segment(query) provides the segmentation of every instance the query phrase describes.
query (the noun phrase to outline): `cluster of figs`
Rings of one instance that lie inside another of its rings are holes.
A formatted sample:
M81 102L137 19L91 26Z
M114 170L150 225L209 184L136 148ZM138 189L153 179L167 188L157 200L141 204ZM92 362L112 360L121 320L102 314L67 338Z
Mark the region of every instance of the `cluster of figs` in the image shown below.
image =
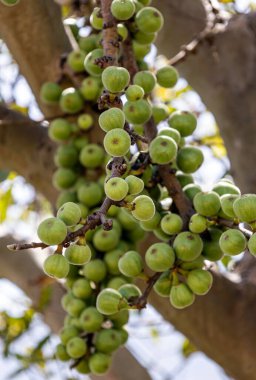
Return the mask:
M60 192L56 206L58 210L57 215L44 220L38 227L38 237L45 245L58 247L44 262L45 274L57 279L64 279L67 292L60 301L67 314L56 351L57 358L64 361L72 360L72 367L81 373L105 374L111 364L111 354L127 341L128 334L125 328L129 318L129 309L136 309L136 301L143 296L135 281L159 273L153 289L159 296L168 298L173 307L182 309L193 304L195 297L205 295L212 286L213 276L206 266L207 261L218 261L225 255L237 255L247 250L256 255L256 194L241 195L239 189L228 178L221 179L209 192L204 192L199 185L194 183L193 175L203 164L204 158L201 149L186 141L194 132L197 125L196 115L187 111L170 112L170 108L156 97L158 88L173 88L178 80L178 73L174 67L164 64L159 68L150 67L145 59L163 25L163 16L158 10L150 5L151 0L112 0L110 11L115 21L118 38L118 65L104 65L103 31L105 27L101 7L94 7L89 20L90 30L87 36L80 36L77 27L73 25L72 30L77 43L77 49L68 54L66 64L80 82L79 86L66 86L67 81L62 83L46 82L41 89L41 100L48 105L58 105L64 116L52 121L49 126L49 137L58 144L55 156L56 170L53 177L53 184ZM168 167L179 185L181 192L189 202L193 211L186 223L160 177L159 170L163 166ZM104 218L111 219L111 229L104 228L104 224L95 226L69 242L68 237L87 224L92 215L97 215L106 197L111 201ZM125 66L124 51L127 38L132 46L132 55L138 69L134 76ZM150 232L156 239L147 249L138 251L138 245ZM156 135L149 141L144 140L145 126L150 122L156 129ZM112 175L115 159L122 163L123 170L117 175ZM241 222L245 224L251 236L245 235L240 228ZM96 139L102 135L101 143Z

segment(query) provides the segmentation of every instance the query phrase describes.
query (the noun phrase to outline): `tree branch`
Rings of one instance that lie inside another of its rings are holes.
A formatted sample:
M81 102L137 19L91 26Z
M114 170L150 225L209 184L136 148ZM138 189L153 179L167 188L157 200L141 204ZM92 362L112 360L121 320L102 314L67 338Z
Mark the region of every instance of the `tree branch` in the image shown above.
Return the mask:
M0 3L0 35L7 45L13 57L18 64L21 72L28 82L37 100L40 107L46 116L53 115L59 113L59 109L54 107L49 107L41 103L39 95L41 85L46 81L56 81L61 75L61 71L59 63L62 53L68 53L71 49L71 45L65 32L61 17L60 7L52 0L27 0L21 2L14 7L7 7Z

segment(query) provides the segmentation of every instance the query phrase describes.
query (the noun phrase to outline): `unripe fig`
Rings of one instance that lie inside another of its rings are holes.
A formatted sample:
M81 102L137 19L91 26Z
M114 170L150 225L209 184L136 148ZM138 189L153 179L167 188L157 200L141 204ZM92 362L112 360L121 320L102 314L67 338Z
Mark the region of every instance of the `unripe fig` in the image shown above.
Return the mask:
M130 148L131 144L131 140L129 135L125 130L117 128L111 130L105 135L104 142L104 146L107 153L112 156L117 157L121 157L127 154Z
M145 7L140 10L136 15L135 20L136 24L141 31L145 33L153 33L157 32L162 28L163 24L163 17L162 15L156 8L152 7Z
M109 130L120 128L124 128L125 120L125 116L122 110L118 108L114 107L103 112L99 117L99 124L102 129L106 132L111 131Z
M146 55L150 53L151 48L151 44L141 44L134 40L133 41L133 45L132 43L134 56L137 61L142 61ZM140 64L140 68L141 70L148 69L148 65L143 62L143 64Z
M114 66L110 66L105 69L104 70L102 74L102 82L104 86L109 92L113 93L117 93L122 91L128 86L130 79L130 75L127 69L120 67Z
M120 38L121 36L121 40L124 41L127 39L128 35L128 31L127 27L124 24L120 23L118 24L117 25L117 31Z
M81 114L78 118L77 121L79 128L86 131L92 127L93 125L93 119L91 115L86 113L83 113L85 114Z
M90 261L92 253L90 248L87 244L86 246L74 244L75 245L70 245L65 251L65 257L67 258L68 262L74 265L82 265L86 264Z
M129 302L136 298L141 296L141 294L142 294L140 290L136 285L132 284L123 284L118 290L119 293Z
M220 247L223 252L223 253L231 255L236 255L241 253L246 249L247 241L244 235L241 231L237 230L229 229L222 234L219 241Z
M95 34L93 34L86 37L82 37L80 35L78 41L79 47L79 48L85 52L87 54L93 50L97 48L98 43L97 42L97 35Z
M233 207L235 214L240 221L250 223L256 221L256 195L254 194L247 194L243 195L234 202Z
M173 245L177 258L183 261L191 261L196 259L201 253L203 248L203 244L202 240L199 235L186 231L179 233L175 239Z
M213 192L201 192L197 194L196 194L193 200L193 204L197 213L207 217L216 216L218 213L220 209L221 204L220 203L220 199L217 193Z
M136 277L142 273L143 269L143 261L140 254L138 252L134 251L128 251L119 259L118 266L119 269L122 274L128 277Z
M97 30L102 30L103 28L103 19L100 13L100 8L95 6L90 16L90 23L93 28Z
M126 183L128 184L129 192L130 195L136 195L143 191L144 187L144 183L143 180L133 175L130 175L125 178Z
M135 101L142 99L145 93L144 92L143 88L141 86L134 84L135 85L130 85L127 89L125 93L127 100L132 102Z
M123 228L129 231L130 231L136 228L137 226L137 222L130 212L123 208L120 208L119 212L118 213L118 220L121 224Z
M198 233L199 234L203 232L207 229L207 219L203 216L199 214L195 214L191 216L189 223L189 230L194 233Z
M72 128L70 123L66 120L61 118L58 118L53 121L52 121L48 130L48 134L51 139L51 140L59 142L59 141L63 141L68 140L72 132Z
M173 265L175 261L175 255L174 251L172 247L165 243L156 243L152 245L151 245L146 252L145 259L146 263L151 270L158 272L163 272L171 268Z
M169 212L169 213L164 216L161 221L161 227L165 234L166 233L168 235L176 234L180 232L182 230L183 224L182 218L177 214Z
M170 301L172 306L178 309L182 309L192 305L195 299L195 295L194 294L189 288L186 284L182 283L171 287L170 297Z
M170 66L164 66L164 67L158 70L156 74L157 81L159 85L165 88L171 88L175 86L178 80L179 76L177 71L174 67Z
M61 219L67 226L77 225L81 218L81 211L79 206L75 203L71 202L68 202L63 205L60 208L57 213L57 218Z
M223 253L221 249L220 250L219 240L222 233L222 231L216 228L209 228L208 231L211 235L206 239L204 239L203 243L204 245L202 254L205 259L212 261L217 261L221 259L223 255Z
M149 71L138 71L140 72L136 73L133 79L133 83L138 86L142 87L145 93L146 94L150 93L154 88L156 84L156 78L154 74Z
M83 374L89 374L91 372L89 367L89 363L87 359L83 359L78 361L80 362L74 367L78 373Z
M13 6L17 5L18 4L20 0L1 0L2 4L3 4L10 7Z
M86 305L84 301L80 299L77 299L73 297L65 306L64 309L69 315L76 318L76 317L80 317L79 316L84 309L85 309ZM77 327L78 327L80 328L81 327L77 325Z
M87 145L89 144L89 141L87 136L78 136L74 138L73 143L77 150L80 151Z
M182 148L178 151L177 160L177 164L180 170L181 170L185 173L193 173L200 168L204 160L204 157L202 152L199 148L190 146L187 146Z
M118 264L119 260L123 255L124 254L122 250L117 247L116 249L109 251L104 255L104 262L105 262L109 273L113 275L117 275L120 274L120 269L119 271Z
M100 312L96 309L97 308L92 306L87 308L81 313L81 314L79 318L81 328L87 332L90 333L98 331L100 329L104 319L103 315L99 313Z
M192 134L196 128L197 124L197 121L195 115L187 111L177 111L172 114L168 122L170 126L171 127L178 130L180 133L182 137L186 137Z
M59 208L65 203L68 202L77 202L76 192L66 191L62 191L64 192L61 192L57 199L56 203L56 207Z
M161 274L161 275L154 285L154 289L157 294L163 297L169 297L171 288L172 286L172 281L170 273L170 271L168 270Z
M184 174L184 173L178 171L176 174L176 177L180 183L182 187L184 187L189 184L193 184L194 180L192 175L188 174Z
M82 165L87 168L93 169L102 165L102 162L105 156L104 151L102 147L96 144L88 144L81 150L79 158Z
M127 302L118 291L110 288L104 288L99 294L97 298L96 303L97 310L101 313L105 315L109 315L114 314L123 309L127 308L128 305Z
M96 101L98 98L100 94L101 90L101 85L98 79L99 78L97 78L90 76L88 77L82 81L80 89L79 89L81 94L85 100L90 101Z
M146 99L139 99L141 100L133 101L127 101L124 106L123 109L126 119L129 123L136 124L143 124L149 120L152 114L152 111L150 106Z
M189 262L181 262L179 265L181 269L187 270L200 269L204 266L204 262L205 258L201 255L194 260Z
M112 177L105 183L104 187L105 193L107 197L114 201L120 201L125 198L128 193L129 187L127 183L124 179L117 177Z
M73 326L67 326L69 327L65 327L61 330L59 335L60 335L61 342L65 345L67 344L67 343L70 339L79 335L79 332L77 328Z
M68 341L68 342L66 347L68 355L72 358L75 359L77 359L83 356L84 356L87 351L88 348L86 343L85 340L79 337L75 337Z
M207 294L211 287L213 282L213 278L212 274L208 271L201 269L197 269L190 271L187 278L187 284L189 287L193 292L194 293L198 295L203 295Z
M97 283L100 282L106 277L107 271L106 265L102 260L98 259L94 259L84 265L83 270L83 274L89 281L93 281Z
M71 114L77 113L77 112L81 111L84 106L84 102L79 92L75 89L71 87L64 90L61 95L59 104L62 111Z
M155 33L145 33L139 30L139 31L136 32L133 37L139 44L150 44L154 42L156 38L157 34Z
M79 50L77 50L69 53L67 58L67 62L69 66L75 73L79 73L84 71L84 62L86 55L83 51Z
M57 359L58 359L62 361L66 361L70 360L70 356L68 354L66 350L66 347L62 344L61 343L57 345L55 350Z
M162 121L166 120L168 118L169 114L169 110L167 106L164 105L166 104L160 104L158 105L153 105L152 108L152 115L154 120L156 124L158 124ZM177 134L179 135L178 131L175 130L176 134L176 136L175 136L177 139ZM173 138L174 133L171 137L170 135L168 136ZM175 137L174 139L176 141ZM159 134L161 135L160 132ZM170 129L169 127L168 129ZM163 132L162 134L164 134ZM168 135L167 133L166 135ZM180 137L179 138L180 140Z
M168 127L170 128L164 128L159 131L158 135L162 135L172 137L175 142L179 145L181 138L179 131L175 129Z
M79 298L86 299L90 297L92 293L92 289L88 280L84 278L79 278L73 283L72 288L72 293L73 293L75 297Z
M63 145L58 148L55 156L54 159L56 165L62 167L66 168L70 168L77 164L78 158L78 153L76 148L74 145L68 144L70 145Z
M256 233L255 233L252 235L251 236L248 242L248 248L251 254L255 256L256 254Z
M103 70L100 66L95 63L95 60L103 57L104 55L104 53L102 49L96 49L87 54L87 55L84 62L85 70L91 75L96 77L101 76Z
M213 186L212 191L213 191L219 194L220 196L226 194L233 194L240 195L240 190L238 187L231 183L226 182L221 180L220 182Z
M159 226L161 219L161 215L157 212L155 212L155 215L150 220L146 221L142 221L140 222L140 226L146 231L151 231L155 230Z
M107 372L111 364L111 357L108 355L104 354L100 352L97 352L91 356L89 360L89 367L91 372L96 375L101 375Z
M109 318L113 323L115 328L120 328L128 323L129 319L129 311L127 310L122 310L114 314L109 316Z
M42 86L40 90L40 97L43 102L47 104L53 104L59 101L62 92L62 88L56 83L52 82L45 82Z
M231 194L225 194L220 197L221 205L221 207L224 213L228 216L232 218L235 218L236 216L233 207L235 200L239 198L239 195Z
M54 254L50 256L44 261L43 267L46 274L51 277L56 278L64 278L68 275L69 269L69 264L65 257L59 254Z
M106 288L110 288L116 290L117 290L123 285L127 283L127 279L125 277L117 276L116 277L112 277L108 282L106 286L108 287Z
M101 352L106 353L106 354L111 353L117 349L121 344L120 336L117 330L113 329L106 329L102 330L96 334L95 345L96 349Z
M68 189L72 187L75 183L77 179L77 175L72 169L68 168L60 168L56 170L53 176L53 184L56 189L60 190L64 189Z
M145 195L140 195L135 198L133 202L134 208L132 211L132 215L138 220L141 221L145 221L149 220L154 217L155 211L155 207L154 203L151 198Z
M86 183L80 186L77 191L78 199L80 202L88 207L92 207L95 206L100 203L103 194L102 189L99 184L92 182L86 182Z
M119 241L120 234L114 229L110 230L111 231L106 231L102 229L98 229L95 233L93 237L93 244L96 249L103 252L108 251L114 249L117 245Z
M183 191L188 198L189 198L192 202L196 194L202 192L202 190L200 186L199 185L190 183L183 187Z
M160 165L171 163L175 158L177 153L177 145L175 141L170 137L166 136L158 136L152 140L149 147L149 151L150 157L153 163L156 163Z
M67 233L67 228L64 222L56 218L53 217L51 218L46 219L42 222L41 222L37 230L37 233L40 240L44 243L48 245L57 245L63 242L63 241L66 237Z
M114 17L118 20L125 21L131 18L135 12L135 6L133 1L131 0L113 0L111 4L111 12Z

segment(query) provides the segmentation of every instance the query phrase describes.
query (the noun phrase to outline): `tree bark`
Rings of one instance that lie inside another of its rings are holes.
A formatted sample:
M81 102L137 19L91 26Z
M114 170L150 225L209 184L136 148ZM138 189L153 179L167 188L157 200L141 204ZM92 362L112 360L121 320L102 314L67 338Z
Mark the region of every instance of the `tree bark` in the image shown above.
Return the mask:
M18 64L21 72L28 82L43 113L48 116L53 115L59 112L58 108L49 107L42 103L39 95L42 84L47 81L54 81L60 78L61 74L60 63L60 57L71 50L71 45L65 32L61 17L61 11L59 6L52 0L26 0L21 2L14 7L7 7L0 2L0 36L5 42L13 57Z

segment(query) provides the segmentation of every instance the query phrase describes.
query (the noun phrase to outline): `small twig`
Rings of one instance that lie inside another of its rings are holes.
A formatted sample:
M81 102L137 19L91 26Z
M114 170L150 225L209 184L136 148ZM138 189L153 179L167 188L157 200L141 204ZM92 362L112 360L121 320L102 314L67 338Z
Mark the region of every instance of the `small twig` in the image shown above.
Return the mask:
M207 17L206 18L206 25L204 29L200 32L197 35L193 40L186 45L182 46L180 51L172 58L168 62L169 65L175 66L180 63L184 61L188 56L194 53L199 45L204 41L211 38L215 33L215 26L219 23L224 21L220 18L216 9L212 4L211 1L205 0L203 1Z
M140 310L146 307L148 298L152 289L154 285L161 275L162 273L160 272L158 272L156 273L148 279L147 284L147 286L142 295L134 299L130 302L130 306L133 306Z

